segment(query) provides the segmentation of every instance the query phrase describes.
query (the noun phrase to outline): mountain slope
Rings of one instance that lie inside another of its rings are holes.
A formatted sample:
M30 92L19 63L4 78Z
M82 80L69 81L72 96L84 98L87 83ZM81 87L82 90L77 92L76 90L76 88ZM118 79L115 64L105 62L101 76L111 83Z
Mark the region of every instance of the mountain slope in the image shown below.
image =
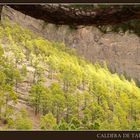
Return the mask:
M0 90L1 94L0 98L1 118L1 129L23 129L64 130L88 130L99 129L103 130L108 129L120 130L133 129L140 129L140 89L138 88L133 80L127 81L123 75L119 77L116 73L112 74L108 69L105 63L103 68L97 63L93 64L87 61L83 58L77 56L74 50L67 48L62 42L51 42L43 38L38 36L32 32L19 26L19 25L10 23L7 19L0 27L0 47Z

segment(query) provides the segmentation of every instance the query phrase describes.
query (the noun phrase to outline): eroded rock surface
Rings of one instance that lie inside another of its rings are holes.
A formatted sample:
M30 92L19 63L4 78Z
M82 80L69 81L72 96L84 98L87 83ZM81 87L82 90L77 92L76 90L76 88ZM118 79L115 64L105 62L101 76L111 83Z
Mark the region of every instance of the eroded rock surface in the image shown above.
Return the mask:
M64 42L67 46L71 48L75 48L77 51L77 53L94 63L97 62L103 63L101 62L106 61L110 69L119 73L124 73L129 77L139 80L140 80L140 72L139 74L140 68L140 41L139 37L134 34L124 33L116 33L112 32L105 34L103 34L100 30L95 27L92 26L80 27L77 29L73 29L68 26L57 26L53 24L45 23L43 21L32 18L12 9L8 7L5 7L2 12L2 17L7 16L11 19L10 20L18 22L21 25L28 28L37 33L45 37L46 39L51 40Z

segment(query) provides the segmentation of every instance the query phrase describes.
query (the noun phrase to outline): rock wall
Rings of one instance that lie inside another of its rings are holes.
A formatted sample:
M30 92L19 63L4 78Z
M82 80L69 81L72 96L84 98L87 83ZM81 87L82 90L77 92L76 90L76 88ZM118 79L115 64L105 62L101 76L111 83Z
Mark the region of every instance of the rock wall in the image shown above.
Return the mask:
M103 34L100 30L95 27L92 26L80 27L77 29L72 29L71 27L67 26L57 26L53 24L45 23L43 21L32 18L12 9L8 7L4 7L3 11L2 12L2 17L7 16L11 19L9 20L15 21L21 25L28 28L44 37L49 40L59 41L63 42L69 47L74 48L76 49L78 54L84 57L93 63L98 62L103 63L101 62L106 61L110 69L119 73L119 74L124 73L128 76L138 80L140 80L140 41L139 37L134 34L125 33L116 33L112 32L105 34Z

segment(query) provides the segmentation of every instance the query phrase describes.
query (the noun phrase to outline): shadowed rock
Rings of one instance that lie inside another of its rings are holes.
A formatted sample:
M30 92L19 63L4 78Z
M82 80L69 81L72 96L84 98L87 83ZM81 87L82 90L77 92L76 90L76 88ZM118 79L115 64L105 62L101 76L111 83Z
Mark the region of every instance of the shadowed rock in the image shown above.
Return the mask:
M40 5L10 5L12 8L32 17L43 20L46 22L55 23L55 24L64 25L105 25L121 23L132 19L140 19L140 7L138 6L132 5L134 6L129 5L125 6L119 5L110 6L105 8L94 8L71 7L70 5L52 4L44 4Z

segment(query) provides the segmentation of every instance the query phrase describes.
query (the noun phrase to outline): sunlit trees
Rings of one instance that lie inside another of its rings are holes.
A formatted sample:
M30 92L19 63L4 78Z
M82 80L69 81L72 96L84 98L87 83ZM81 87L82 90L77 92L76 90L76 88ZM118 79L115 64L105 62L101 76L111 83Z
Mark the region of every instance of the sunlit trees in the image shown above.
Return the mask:
M67 122L62 118L58 124L57 126L57 130L68 130L69 128L69 126Z
M49 112L49 113L44 116L41 117L40 124L40 128L44 130L53 130L56 126L56 119L53 115L53 114Z
M25 109L21 109L21 111L16 114L16 118L14 126L16 130L31 130L32 128L32 122L29 118L28 114Z
M53 83L50 88L52 96L53 102L53 113L55 114L57 122L58 123L62 115L63 115L65 104L64 92L63 91L58 83Z
M33 106L35 113L36 116L41 110L41 105L42 97L45 97L43 96L46 92L46 90L44 86L38 83L33 85L32 86L30 91L29 100L30 104Z
M11 25L7 24L0 28L1 32L4 33L5 39L7 41L6 45L0 45L0 118L6 129L32 129L32 121L28 118L31 118L23 111L21 111L17 114L14 107L19 100L21 92L27 92L27 97L23 100L28 101L29 106L34 113L34 116L40 120L39 125L40 129L47 130L111 130L140 129L140 90L133 80L128 81L123 75L119 76L110 72L105 62L103 67L99 65L99 63L92 64L82 58L76 56L76 54L72 50L65 47L64 43L54 42L46 40L28 31L23 29L17 25ZM27 89L21 86L27 84ZM4 36L0 34L1 38ZM13 117L16 113L16 117Z
M33 76L33 82L32 83L42 82L44 79L43 80L44 68L43 66L40 62L41 57L40 59L40 57L35 55L36 54L31 53L30 55L30 59L29 60L31 65L34 69Z

